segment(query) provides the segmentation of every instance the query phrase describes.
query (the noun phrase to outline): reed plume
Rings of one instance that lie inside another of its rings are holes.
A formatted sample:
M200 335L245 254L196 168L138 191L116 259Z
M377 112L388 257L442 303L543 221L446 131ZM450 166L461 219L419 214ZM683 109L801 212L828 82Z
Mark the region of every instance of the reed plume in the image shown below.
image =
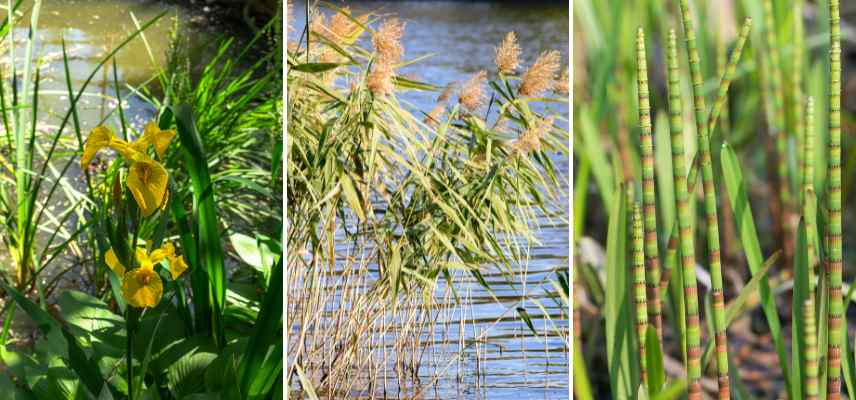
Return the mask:
M553 89L555 93L560 94L567 95L569 92L570 77L569 76L569 69L566 67L563 71L558 80L556 81Z
M400 21L396 18L392 18L383 23L372 37L372 41L376 54L376 62L394 65L399 63L402 57L404 51L401 42L402 35L405 27L405 23Z
M524 73L519 90L519 95L526 97L537 97L546 90L554 86L555 76L560 67L559 61L560 57L560 53L555 50L543 52L536 60L534 64Z
M484 97L483 85L487 79L487 72L483 70L477 73L466 82L461 89L459 96L459 102L468 112L476 112L483 103Z
M512 31L507 34L505 38L495 50L495 62L498 72L502 74L513 74L519 66L519 60L520 48L517 42L515 33Z
M528 153L540 151L541 147L541 140L552 128L554 121L553 117L542 119L524 131L516 141L512 145L513 150L519 154L528 154Z
M368 76L367 86L371 92L377 95L384 95L391 94L394 88L392 78L395 72L396 66L400 61L404 51L401 43L401 39L405 25L396 18L392 18L384 22L373 36L372 41L375 51L374 65Z

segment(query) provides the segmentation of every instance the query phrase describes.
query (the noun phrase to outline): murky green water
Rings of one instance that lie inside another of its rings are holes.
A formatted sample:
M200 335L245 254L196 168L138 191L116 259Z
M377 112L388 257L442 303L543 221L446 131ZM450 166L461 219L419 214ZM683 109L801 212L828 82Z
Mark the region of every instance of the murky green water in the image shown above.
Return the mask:
M468 282L457 289L469 298L463 311L444 317L439 330L448 329L446 336L468 342L479 336L482 344L477 355L475 348L468 349L461 362L452 366L446 375L427 396L432 398L533 399L566 399L569 392L569 360L565 340L555 335L533 335L513 311L524 294L544 304L546 313L530 302L522 303L533 316L535 326L539 333L554 327L546 315L560 328L567 330L569 323L564 308L545 297L545 292L554 290L549 282L557 265L567 268L569 251L568 208L568 188L565 183L558 192L564 193L555 208L555 216L539 216L539 246L531 248L529 266L520 266L512 285L500 273L484 274L500 303L477 283ZM384 15L396 15L407 23L403 40L406 60L433 53L429 59L403 69L401 74L438 85L464 80L481 69L494 70L494 48L508 31L515 30L523 52L523 64L529 66L543 50L559 49L566 61L568 54L568 6L560 3L545 4L521 2L515 5L504 2L449 2L421 1L417 2L349 1L347 5L356 13L371 11ZM434 105L436 94L408 92L399 96L427 113ZM555 166L564 176L568 175L568 155L561 154L554 157ZM303 28L300 18L295 18L295 32L299 35ZM456 348L458 344L439 341L434 346ZM298 3L293 15L302 16L306 9ZM567 117L568 108L553 110ZM432 371L426 371L423 376L430 377Z
M42 2L39 15L34 59L43 64L40 92L40 122L49 126L58 124L69 105L62 55L62 44L64 39L69 59L69 69L72 85L75 91L80 89L101 60L124 41L141 25L163 14L157 22L147 28L144 33L127 44L93 76L87 87L78 109L83 130L87 131L104 120L117 105L116 96L117 81L126 117L137 127L153 116L154 111L145 101L134 95L133 89L148 82L159 69L165 67L173 33L191 36L191 43L205 43L211 41L213 35L199 28L205 25L205 15L196 10L191 11L165 2L130 0L53 0ZM23 63L24 41L29 32L26 25L30 20L34 1L26 0L19 9L22 18L13 33L15 44L15 57L19 68ZM8 47L5 42L2 47L5 55L1 58L8 59ZM205 57L202 50L196 56Z

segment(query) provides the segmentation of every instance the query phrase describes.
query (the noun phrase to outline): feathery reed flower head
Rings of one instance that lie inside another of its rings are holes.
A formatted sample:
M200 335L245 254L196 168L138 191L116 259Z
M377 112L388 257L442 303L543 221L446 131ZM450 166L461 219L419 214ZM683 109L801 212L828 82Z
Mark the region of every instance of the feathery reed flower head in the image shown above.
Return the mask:
M372 41L376 54L376 62L392 65L398 64L403 56L403 47L401 43L401 38L403 34L405 23L400 21L395 17L384 22L372 36Z
M505 38L495 50L495 62L498 72L504 74L509 74L514 73L519 66L519 60L520 48L517 42L515 33L512 31L507 34Z
M540 151L541 147L541 140L543 136L551 130L554 122L554 117L549 117L538 121L521 134L519 138L512 144L512 149L519 154L528 154L534 151L535 152Z
M312 19L309 24L309 32L312 34L329 40L329 30L327 26L326 16L321 13L317 13Z
M428 113L424 121L427 124L434 126L438 125L440 121L440 118L445 111L445 105L439 104L433 109Z
M376 95L386 95L392 93L394 88L392 80L396 66L400 61L403 54L403 48L401 44L401 38L405 24L397 19L393 18L384 22L373 35L372 42L375 49L375 57L372 69L367 78L367 85L370 91Z
M559 61L560 53L555 50L543 52L536 60L534 64L524 73L521 84L518 91L521 96L528 97L536 97L554 85L555 76L560 67Z
M456 86L454 82L448 84L438 97L436 101L439 103L441 103L445 102L449 100Z
M392 80L394 69L391 65L383 63L375 63L367 78L367 86L371 92L377 95L387 95L392 93L394 88Z
M567 95L569 92L570 77L569 76L569 70L566 66L559 78L555 83L553 89L555 93Z
M484 94L482 86L487 78L487 72L483 70L477 73L464 84L459 95L459 102L464 108L470 112L474 112L482 105L484 98Z
M358 21L364 24L368 19L368 14L353 18L349 8L345 6L342 10L331 17L328 29L334 38L338 40L340 46L348 46L354 43L364 31L362 26L355 21Z

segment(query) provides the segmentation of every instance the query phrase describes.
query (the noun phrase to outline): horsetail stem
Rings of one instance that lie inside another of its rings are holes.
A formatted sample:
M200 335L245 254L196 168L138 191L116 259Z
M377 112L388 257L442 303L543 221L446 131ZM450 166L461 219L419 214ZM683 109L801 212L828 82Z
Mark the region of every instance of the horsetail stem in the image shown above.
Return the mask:
M780 183L780 193L783 204L783 212L791 201L791 196L788 183L787 150L786 138L783 133L784 121L784 108L782 104L782 76L778 43L778 36L775 29L775 24L771 0L763 0L763 9L766 37L768 43L770 74L770 83L772 99L773 117L771 124L772 132L775 136L777 157L777 172Z
M792 102L791 107L797 144L797 150L798 164L804 167L797 170L798 178L798 182L804 182L805 164L806 160L805 156L812 153L803 152L805 145L805 130L803 108L802 71L803 67L804 42L803 38L804 30L802 15L803 5L803 0L795 0L793 4L794 26L794 52L792 56Z
M702 175L705 214L707 221L707 243L710 256L710 266L712 289L715 338L716 345L719 398L726 400L730 399L727 351L727 343L721 265L717 206L710 147L709 133L707 127L700 60L696 43L696 35L692 22L687 0L680 0L683 25L687 43L687 53L690 67L698 142ZM695 393L691 384L688 395L691 400L701 397L699 382L694 383L699 387Z
M688 396L690 400L700 400L702 395L700 358L701 354L699 318L693 237L689 207L687 187L687 172L684 153L682 110L677 55L676 35L674 29L670 29L668 37L668 89L673 166L674 185L680 231L681 259L686 308L685 314L687 353Z
M811 297L803 302L803 320L805 336L806 368L805 377L806 375L806 400L819 399L819 393L818 370L819 370L817 344L817 334L815 324L815 309L813 297Z
M807 99L805 118L804 153L803 158L804 162L803 181L803 215L807 236L807 248L809 265L809 286L811 296L814 296L814 282L816 259L814 246L816 238L815 226L816 214L816 203L809 200L814 198L814 143L815 139L814 116L814 98L810 95Z
M735 47L730 57L728 65L724 72L719 85L717 97L710 114L708 121L708 131L711 135L715 130L718 118L727 99L727 94L741 56L743 48L747 40L751 28L752 22L752 18L746 18L743 25Z
M639 343L640 377L643 383L647 386L647 377L645 343L646 333L648 326L646 292L645 262L644 241L643 237L644 233L641 208L639 202L634 202L632 221L632 230L633 270L634 288L636 308L636 324Z
M665 266L669 267L673 263L670 261L676 257L679 238L679 224L675 223L672 228L667 245L666 261ZM691 167L688 172L687 183L688 193L692 193L695 192L697 185L697 168ZM661 274L660 282L661 292L665 292L670 277L669 270L664 270Z
M657 334L658 339L662 342L662 323L660 295L658 285L660 278L660 266L658 254L655 183L654 178L654 156L650 109L649 89L647 74L647 63L644 30L640 27L637 32L637 83L639 119L641 130L642 179L645 241L644 250L646 279L647 283L648 312Z
M829 5L830 24L829 121L828 169L827 167L829 221L827 225L829 272L828 367L827 394L830 399L840 399L841 353L840 347L844 337L843 327L842 280L842 265L843 261L842 246L841 181L841 130L840 123L841 61L839 0L830 0Z

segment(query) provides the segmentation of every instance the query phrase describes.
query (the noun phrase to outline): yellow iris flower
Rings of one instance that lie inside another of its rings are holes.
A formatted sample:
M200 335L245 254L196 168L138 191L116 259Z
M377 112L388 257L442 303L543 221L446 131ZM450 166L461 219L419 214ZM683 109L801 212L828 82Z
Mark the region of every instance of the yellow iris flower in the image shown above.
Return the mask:
M145 128L143 135L133 143L117 138L112 130L104 126L99 126L93 129L87 139L81 159L81 167L85 168L100 150L110 148L118 152L130 162L130 169L126 182L143 215L147 217L151 215L164 204L167 196L168 174L163 165L149 157L147 153L150 146L154 147L158 158L162 158L176 134L174 130L160 130L155 122L150 122Z
M183 257L175 254L175 249L172 243L167 243L150 253L142 248L137 248L135 252L135 258L140 267L126 271L125 266L121 264L112 248L105 253L105 260L109 267L122 278L122 293L126 302L132 306L140 308L149 307L155 307L161 300L163 293L163 282L154 267L165 259L168 261L170 274L175 281L187 269L187 265Z
M140 152L145 153L149 146L154 146L158 158L163 158L172 140L176 134L176 130L161 130L155 122L151 121L145 127L143 136L132 145Z
M136 201L143 215L147 217L154 213L165 202L168 180L168 175L166 169L159 163L146 157L145 159L139 159L131 164L128 176L126 182L128 187Z
M126 273L122 280L122 291L125 301L130 305L134 307L141 308L148 307L153 308L160 302L163 292L163 284L159 275L152 269L141 267Z

